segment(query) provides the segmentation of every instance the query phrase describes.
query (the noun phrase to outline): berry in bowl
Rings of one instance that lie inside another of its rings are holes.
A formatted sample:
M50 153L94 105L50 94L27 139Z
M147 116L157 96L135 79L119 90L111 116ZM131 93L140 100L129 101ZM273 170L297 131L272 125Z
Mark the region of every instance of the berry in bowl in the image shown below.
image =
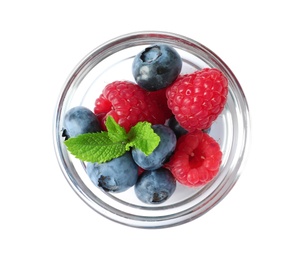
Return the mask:
M101 215L113 221L129 226L143 228L163 228L183 224L201 216L220 202L230 191L238 179L246 158L250 127L248 105L241 86L228 66L213 52L201 44L184 36L166 32L144 31L124 35L106 42L92 51L78 64L69 77L64 86L56 106L53 132L55 151L61 169L70 185L85 203Z

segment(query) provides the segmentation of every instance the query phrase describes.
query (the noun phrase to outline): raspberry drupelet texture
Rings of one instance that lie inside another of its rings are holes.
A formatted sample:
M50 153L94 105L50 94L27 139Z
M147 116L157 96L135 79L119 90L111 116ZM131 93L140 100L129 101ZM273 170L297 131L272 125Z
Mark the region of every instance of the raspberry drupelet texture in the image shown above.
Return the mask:
M165 118L164 114L159 107L155 99L151 98L146 91L133 82L125 81L115 81L108 84L103 90L100 96L96 99L95 103L94 112L100 120L100 121L104 130L105 128L105 120L107 116L112 116L117 123L129 131L131 127L141 121L147 121L153 124L162 124L165 122Z
M185 129L190 132L198 129L200 130L209 128L213 122L223 110L227 100L228 88L228 81L227 79L220 70L213 68L206 68L195 72L178 77L178 78L166 91L168 106L172 111L179 124Z
M212 180L216 176L219 171L222 158L222 153L219 144L211 137L206 133L199 130L195 130L184 135L179 138L177 144L175 151L170 160L166 165L166 166L173 174L177 181L187 186L194 187L204 185Z
M172 117L173 116L172 112L168 106L167 104L166 89L167 88L164 88L159 90L148 92L147 92L149 97L155 102L157 103L157 105L161 111L162 113L163 118L166 120Z

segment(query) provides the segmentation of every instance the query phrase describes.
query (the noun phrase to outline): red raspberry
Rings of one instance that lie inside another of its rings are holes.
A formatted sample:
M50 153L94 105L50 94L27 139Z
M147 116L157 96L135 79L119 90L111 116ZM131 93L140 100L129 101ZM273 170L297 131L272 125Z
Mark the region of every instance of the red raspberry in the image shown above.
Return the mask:
M115 81L107 85L102 92L102 94L96 99L95 103L94 112L101 121L103 129L105 129L105 120L108 115L112 116L117 123L129 131L131 127L138 123L140 121L147 121L153 124L161 124L165 122L162 112L156 102L149 97L146 91L134 83L127 81Z
M166 93L169 107L172 111L176 119L183 128L190 132L199 129L208 129L224 108L227 99L228 89L228 83L227 79L222 72L214 68L206 68L180 77L167 89Z
M167 88L161 88L163 89L148 92L149 97L154 101L155 101L162 112L164 119L166 120L173 116L172 112L169 108L167 104L166 89Z
M182 136L178 140L177 145L174 153L166 165L178 181L183 184L188 186L195 187L203 185L212 180L217 174L219 170L222 158L222 153L219 144L211 137L206 133L200 130L195 130L194 132L190 132Z

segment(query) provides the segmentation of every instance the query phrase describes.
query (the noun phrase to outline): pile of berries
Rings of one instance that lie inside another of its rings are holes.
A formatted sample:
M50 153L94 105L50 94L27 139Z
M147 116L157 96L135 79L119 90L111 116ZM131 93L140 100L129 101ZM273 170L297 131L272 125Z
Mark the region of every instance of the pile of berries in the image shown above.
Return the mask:
M122 192L134 186L136 195L143 203L156 204L166 201L175 191L177 182L190 187L196 187L207 184L218 174L222 158L222 153L218 143L207 133L212 124L223 110L227 100L228 90L228 83L227 79L220 70L213 68L205 68L189 74L181 75L182 63L181 57L173 47L163 44L156 44L145 49L135 56L132 66L132 73L136 82L124 81L118 81L112 82L105 86L95 102L93 112L89 109L84 107L76 107L67 112L64 121L63 134L66 139L84 133L95 132L106 130L105 123L109 115L128 132L137 122L144 121L151 123L154 131L160 138L160 142L156 149L148 156L137 149L133 149L120 157L104 163L87 163L87 173L95 185L108 192Z

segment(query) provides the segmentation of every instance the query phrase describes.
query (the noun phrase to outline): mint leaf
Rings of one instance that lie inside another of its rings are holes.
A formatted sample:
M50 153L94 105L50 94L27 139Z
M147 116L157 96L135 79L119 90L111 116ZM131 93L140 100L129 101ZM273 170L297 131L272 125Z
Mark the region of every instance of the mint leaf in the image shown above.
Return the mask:
M158 145L160 141L160 137L153 130L149 122L140 122L138 123L130 129L129 133L126 133L125 129L118 124L110 115L106 120L106 125L107 131L103 131L98 133L91 133L81 134L75 137L70 138L64 142L69 152L77 158L83 161L97 163L101 163L109 161L122 155L133 147L139 149L147 155L151 154Z
M69 152L77 158L83 161L92 162L102 163L121 156L126 152L125 143L121 142L115 142L110 139L107 132L102 132L98 133L92 133L82 134L76 137L70 138L64 142Z
M148 122L138 122L135 126L131 128L128 134L128 137L129 141L126 145L126 149L129 149L129 147L134 147L140 150L147 155L151 154L158 145L160 141L160 137L156 134L152 128L150 123Z
M111 116L108 116L105 123L108 133L108 137L114 142L127 142L127 134L124 128L119 125Z

